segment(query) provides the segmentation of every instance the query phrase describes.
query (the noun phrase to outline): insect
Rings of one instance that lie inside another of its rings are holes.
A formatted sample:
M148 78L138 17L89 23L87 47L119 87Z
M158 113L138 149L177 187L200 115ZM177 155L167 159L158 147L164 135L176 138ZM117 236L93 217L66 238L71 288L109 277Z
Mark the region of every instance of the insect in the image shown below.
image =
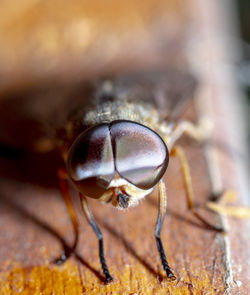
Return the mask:
M64 159L58 171L60 190L69 212L75 233L74 244L70 247L64 245L64 252L54 261L58 264L65 262L70 255L74 253L78 242L78 222L74 213L69 188L69 182L73 183L79 194L83 210L98 239L100 261L107 284L113 280L108 267L108 262L105 258L105 246L101 232L88 205L88 198L94 198L96 202L102 202L119 209L123 210L136 205L154 190L158 190L159 197L158 214L155 230L155 237L160 258L168 279L173 281L177 277L168 262L161 239L161 230L167 207L167 197L164 183L162 179L171 157L176 156L180 159L187 194L187 204L192 213L206 225L218 231L223 231L206 222L194 209L192 184L187 160L181 147L177 145L177 141L183 134L187 134L194 139L200 141L207 139L211 130L209 122L203 119L196 124L186 121L181 121L178 116L190 101L195 85L192 75L171 71L132 73L125 75L117 75L112 78L88 82L68 88L60 87L36 92L25 96L25 103L21 104L12 99L1 103L1 128L7 122L11 112L5 112L11 109L16 122L8 133L12 136L10 143L17 144L29 144L25 150L44 152L57 148ZM249 208L222 207L219 203L207 202L206 207L213 211L238 217L250 217ZM23 126L30 128L32 122L36 123L32 132L23 133ZM13 129L18 131L13 137ZM39 130L44 130L40 136Z
M161 180L166 170L171 156L178 156L181 163L187 194L187 201L188 207L194 214L198 218L206 224L218 230L207 222L194 210L192 184L188 164L184 152L181 147L176 146L176 141L185 133L196 140L201 141L207 138L210 130L209 125L205 120L198 125L186 121L176 122L170 120L171 115L162 109L168 116L166 121L161 115L154 103L153 95L157 95L166 103L168 99L164 91L164 83L168 77L164 74L160 73L148 76L130 76L121 79L99 81L84 110L78 108L72 112L74 125L69 115L68 125L65 129L61 146L63 157L65 161L65 168L60 169L58 173L61 192L66 202L73 224L76 236L73 249L76 247L78 238L78 225L72 210L67 179L71 181L79 193L83 210L88 221L96 234L99 244L99 258L107 284L113 280L106 262L104 249L103 236L94 218L88 205L88 197L104 203L108 203L121 210L137 205L139 201L149 195L154 189L158 188L159 198L158 216L155 229L155 238L162 265L169 280L175 280L176 276L169 265L166 257L161 239L161 230L167 207L165 183ZM71 253L64 253L57 261L58 265L63 263ZM187 85L193 89L193 83ZM172 106L169 110L174 110Z

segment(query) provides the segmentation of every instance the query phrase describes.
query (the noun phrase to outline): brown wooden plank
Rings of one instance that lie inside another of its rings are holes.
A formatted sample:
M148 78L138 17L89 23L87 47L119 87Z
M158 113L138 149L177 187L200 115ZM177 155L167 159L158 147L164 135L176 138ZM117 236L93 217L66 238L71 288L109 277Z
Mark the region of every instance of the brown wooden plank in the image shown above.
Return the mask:
M67 211L58 190L55 176L57 160L53 154L23 157L12 159L1 158L0 167L0 294L135 294L247 294L250 287L249 280L249 255L247 251L249 240L246 221L227 218L222 219L229 224L229 234L224 236L207 229L187 211L184 199L185 193L178 159L172 158L164 180L167 186L168 200L168 213L163 227L162 236L168 260L179 280L170 283L166 279L159 259L153 234L157 215L157 195L153 194L137 207L121 212L95 201L89 203L103 232L108 264L115 280L113 284L107 286L103 282L98 256L97 240L84 218L79 212L79 203L76 193L73 192L75 205L81 225L81 235L76 256L71 258L62 266L55 266L52 262L60 253L63 244L71 244L73 240L73 232ZM201 88L198 96L206 100L213 97L211 114L216 126L215 139L223 143L222 149L219 154L219 165L225 188L236 188L240 193L240 201L244 202L244 190L238 181L236 176L242 163L232 159L232 152L235 148L229 139L232 133L231 125L236 129L235 121L229 114L234 111L233 102L228 105L225 113L225 96L229 98L232 89L216 83L216 74L212 73L213 80L208 80L205 74L200 77ZM204 154L200 146L183 139L181 143L185 149L190 163L196 199L199 204L203 204L210 194L211 190ZM207 22L204 30L204 15L199 17L194 13L195 25L202 33L206 29L209 36L211 25ZM220 223L221 221L215 214L201 211L211 222ZM203 8L206 13L215 11L216 6ZM192 108L185 115L195 120ZM194 1L194 6L190 10L196 12L198 1ZM214 38L209 44L213 48ZM232 85L230 78L227 85ZM221 111L224 117L222 121Z
M67 211L54 182L54 186L45 187L42 180L46 180L46 170L54 168L51 161L45 167L32 165L37 160L33 158L21 162L18 173L13 173L13 179L1 179L1 212L0 216L2 229L0 239L1 290L2 294L16 294L20 292L24 294L64 294L103 294L139 294L222 294L225 288L224 239L222 235L207 229L188 212L186 208L184 187L178 160L173 158L167 171L165 179L168 195L168 213L164 226L162 236L169 262L178 278L177 282L167 282L160 263L153 234L157 213L157 195L153 194L138 206L122 212L92 200L90 205L104 234L107 259L115 279L114 283L108 286L104 285L98 258L97 240L84 218L78 213L78 217L81 222L81 236L77 251L76 258L72 257L62 267L55 266L51 261L60 254L62 243L72 243L73 237L72 228ZM204 156L200 147L184 140L183 144L191 166L195 193L198 203L204 203L211 191ZM202 212L210 221L216 223L217 217L212 213ZM41 175L41 182L38 177L31 183L29 177L24 181L25 177L37 173ZM75 207L79 209L79 202L75 194ZM235 226L244 225L242 221L235 221ZM14 171L17 159L11 167ZM54 176L51 172L47 177ZM0 166L4 167L4 160Z
M104 234L107 259L115 279L114 284L106 286L100 281L101 273L98 258L98 251L96 238L84 219L81 216L81 237L77 252L78 259L72 258L62 267L57 267L49 262L60 253L61 246L60 239L65 239L69 244L73 239L72 229L67 212L58 191L11 180L1 180L1 220L2 228L6 228L1 235L1 290L5 290L3 294L10 294L22 290L28 293L34 290L48 294L65 289L66 294L81 294L82 290L92 294L108 293L112 291L118 294L125 294L141 292L145 294L164 294L168 291L171 295L178 290L181 294L203 292L211 293L223 289L223 277L222 250L218 234L207 230L187 212L184 197L184 190L178 161L174 158L171 162L165 178L169 197L169 209L162 235L167 254L174 271L180 280L176 283L170 283L166 281L164 273L161 268L153 234L157 213L157 203L156 196L152 196L137 207L124 212L118 211L94 201L90 204ZM192 148L188 154L191 162L196 194L200 201L209 195L209 187L203 158L198 148Z

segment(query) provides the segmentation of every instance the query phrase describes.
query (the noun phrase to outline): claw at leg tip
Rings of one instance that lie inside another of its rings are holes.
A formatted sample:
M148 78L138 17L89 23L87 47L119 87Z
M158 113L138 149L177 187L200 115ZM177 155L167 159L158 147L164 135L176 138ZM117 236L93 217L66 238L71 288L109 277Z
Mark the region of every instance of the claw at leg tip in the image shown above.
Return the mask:
M109 284L113 282L113 280L112 276L106 276L105 281L106 284Z
M167 277L168 281L175 281L177 279L175 275L173 273L169 273L168 275L167 273Z

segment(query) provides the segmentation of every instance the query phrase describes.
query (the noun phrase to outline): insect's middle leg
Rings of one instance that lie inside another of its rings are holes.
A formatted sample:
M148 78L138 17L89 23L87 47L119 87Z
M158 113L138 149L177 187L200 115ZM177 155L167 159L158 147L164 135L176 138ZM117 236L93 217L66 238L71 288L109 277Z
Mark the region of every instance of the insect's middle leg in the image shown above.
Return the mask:
M67 181L67 173L65 169L59 169L58 171L58 175L60 190L69 213L72 223L75 235L74 242L72 246L73 247L67 248L65 247L64 251L59 258L54 261L59 265L65 262L70 255L74 252L78 242L79 231L78 227L78 223L73 207Z
M105 276L105 281L108 283L112 282L113 280L112 276L111 276L107 265L106 262L104 254L103 237L103 236L98 226L95 221L93 216L90 210L86 199L85 196L80 193L80 199L81 197L83 211L88 221L95 233L98 239L99 243L99 255L102 268L104 276Z
M203 142L210 138L212 131L212 124L209 119L204 118L200 119L198 124L194 124L194 123L187 121L182 121L178 123L172 132L170 137L167 143L170 150L172 149L178 139L182 137L185 134L189 136L191 138L198 142Z
M207 221L195 210L194 205L194 197L192 183L191 176L188 163L185 155L181 147L177 146L175 146L172 150L170 154L170 156L178 156L180 160L186 191L188 209L192 212L192 214L208 227L212 229L221 232L225 231L221 228L219 228L211 224Z

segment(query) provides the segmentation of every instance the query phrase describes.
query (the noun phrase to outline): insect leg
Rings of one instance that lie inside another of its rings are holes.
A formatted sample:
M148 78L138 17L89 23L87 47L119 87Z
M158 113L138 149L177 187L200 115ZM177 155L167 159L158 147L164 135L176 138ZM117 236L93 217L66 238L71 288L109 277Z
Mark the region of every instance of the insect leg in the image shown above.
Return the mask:
M98 239L99 243L99 255L102 268L105 279L107 283L109 283L113 281L113 279L108 269L104 255L103 236L98 226L95 221L93 216L89 208L86 198L80 192L80 199L81 197L83 211L88 221L95 233Z
M180 160L181 164L182 171L185 185L187 194L187 202L188 208L196 217L197 218L207 226L212 229L223 233L223 229L217 227L211 224L204 219L199 213L195 211L194 206L194 197L191 176L188 163L185 155L181 147L177 146L175 146L172 150L170 155L173 156L178 156Z
M185 133L190 137L199 142L200 142L204 141L210 137L212 130L212 126L211 122L207 119L206 120L205 118L200 120L198 124L195 124L191 122L187 121L183 121L179 122L177 126L174 129L171 134L168 144L169 149L171 150L177 140Z
M163 267L166 272L168 279L172 281L176 279L176 278L172 272L166 258L160 235L163 222L164 218L166 214L167 202L167 198L165 186L164 182L161 180L158 185L159 189L159 206L158 217L155 230L155 235L157 246L160 256Z
M236 195L236 192L232 192L232 190L226 191L223 190L220 176L220 172L217 163L217 159L215 150L212 144L206 141L210 136L212 131L212 125L210 120L204 116L199 120L198 125L188 121L182 121L177 125L168 138L164 138L170 151L172 149L176 141L185 133L190 137L199 142L205 142L204 149L207 165L212 191L212 195L216 202L207 202L205 207L217 213L225 214L231 216L242 218L249 218L250 212L248 208L244 207L232 208L228 208L217 202L227 198L224 196L232 195L232 194ZM187 191L188 203L188 207L192 210L194 215L204 223L209 225L193 208L193 194L191 181L189 169L185 156L182 150L178 146L179 157L182 163L182 168ZM172 155L177 153L173 148ZM216 229L220 231L223 229Z
M207 141L211 136L213 127L212 126L212 122L207 117L203 116L199 120L197 124L187 121L182 121L178 123L174 129L166 142L170 151L174 146L176 141L184 134L188 135L191 138L198 142L202 142L206 141L204 147L204 151L208 169L210 182L211 182L212 190L213 197L218 198L223 192L222 186L219 175L219 171L216 165L212 165L213 161L214 163L215 155L213 145Z
M66 170L61 168L62 169L58 169L58 175L60 190L67 208L70 215L70 216L74 230L75 235L75 239L73 245L70 249L65 248L63 253L60 258L55 261L59 265L66 261L69 256L73 253L77 245L79 232L78 229L78 223L73 207L71 199L67 182L67 174Z

